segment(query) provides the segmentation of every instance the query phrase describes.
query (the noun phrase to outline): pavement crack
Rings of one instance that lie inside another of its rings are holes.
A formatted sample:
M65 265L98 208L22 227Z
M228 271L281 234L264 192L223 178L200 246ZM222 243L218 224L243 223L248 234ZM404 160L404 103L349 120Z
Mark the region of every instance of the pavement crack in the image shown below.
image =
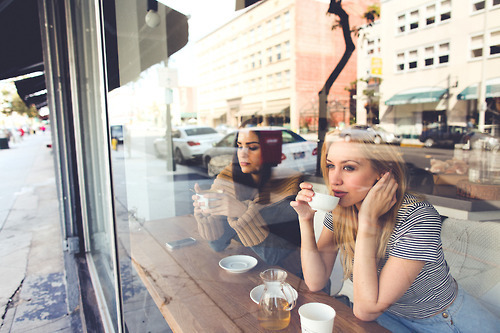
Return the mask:
M20 283L18 287L10 297L5 307L5 310L1 317L2 321L1 325L0 323L0 328L2 328L5 322L5 318L9 309L11 309L14 305L15 299L17 295L20 291L23 285L25 278L23 278Z

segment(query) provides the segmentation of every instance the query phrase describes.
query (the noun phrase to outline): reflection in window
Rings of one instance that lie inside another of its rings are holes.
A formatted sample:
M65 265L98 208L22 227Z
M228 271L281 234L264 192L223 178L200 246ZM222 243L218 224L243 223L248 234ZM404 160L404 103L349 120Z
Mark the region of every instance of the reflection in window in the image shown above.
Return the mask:
M470 47L471 51L470 56L473 59L477 58L482 57L483 45L484 41L483 40L483 35L479 35L471 37Z
M400 71L404 71L405 67L405 54L403 53L399 53L397 56L397 68L396 70L400 72Z
M426 47L425 50L425 65L426 67L431 66L434 64L434 47L432 46L430 47Z
M490 34L490 39L489 43L490 45L489 47L490 51L490 55L495 55L500 54L500 31L495 31Z
M449 63L449 43L444 43L439 45L439 54L440 52L439 60L439 64Z
M286 12L285 12L283 16L284 18L284 29L290 29L290 12L288 11Z
M403 15L398 16L398 22L397 20L398 27L397 32L400 33L404 33L406 28L405 26L406 24L406 17L403 13Z
M417 10L412 12L411 11L410 18L410 30L413 30L418 28L419 26L419 11Z
M473 12L477 12L485 9L486 3L486 1L484 0L480 0L482 1L474 1L472 5L473 8L472 9Z
M413 50L409 52L409 60L410 58L409 65L409 69L415 69L417 68L418 60L417 62L418 57L418 53L417 50Z
M436 5L434 4L426 7L426 25L429 25L427 26L434 24L436 20L435 15L436 9Z
M281 18L282 17L278 16L276 17L275 18L275 33L277 33L281 32Z
M451 18L451 0L446 0L441 2L441 13L440 17L441 21L445 21Z

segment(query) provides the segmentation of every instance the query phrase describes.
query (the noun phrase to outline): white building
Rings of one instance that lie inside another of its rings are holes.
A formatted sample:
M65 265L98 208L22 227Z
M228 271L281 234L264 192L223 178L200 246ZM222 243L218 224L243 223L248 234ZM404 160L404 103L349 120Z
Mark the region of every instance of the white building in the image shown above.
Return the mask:
M382 70L382 82L380 86L380 122L384 127L407 137L417 137L424 125L437 122L465 126L469 118L474 118L479 125L479 130L488 129L493 121L500 96L500 1L496 0L479 1L475 0L422 0L408 1L386 0L381 2L381 21L373 32L367 32L372 40L377 40L380 35L380 54L383 61ZM358 73L366 73L366 62L363 69L358 69ZM358 113L362 111L358 105ZM365 43L365 58L367 51Z

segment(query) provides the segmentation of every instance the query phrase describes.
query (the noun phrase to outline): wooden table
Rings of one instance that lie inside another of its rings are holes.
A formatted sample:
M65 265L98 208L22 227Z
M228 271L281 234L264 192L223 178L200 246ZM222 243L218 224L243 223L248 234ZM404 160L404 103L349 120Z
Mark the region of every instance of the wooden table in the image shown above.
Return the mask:
M132 262L140 277L171 328L175 332L269 332L260 326L257 317L258 305L253 302L249 296L251 289L262 283L258 273L270 267L250 250L233 241L225 251L218 253L213 251L205 240L201 239L198 233L195 219L191 215L174 218L147 222L143 225L131 229L130 234ZM364 322L357 319L350 308L325 293L314 293L309 291L303 280L290 273L286 281L298 291L299 295L296 306L292 311L290 325L280 332L301 332L300 319L297 311L301 305L310 302L321 302L331 305L337 312L333 332L389 332L374 322ZM247 254L256 257L259 261L256 267L246 273L236 274L228 272L219 267L219 261L224 257L237 254ZM198 240L196 244L171 251L166 250L165 242L179 239L191 236Z

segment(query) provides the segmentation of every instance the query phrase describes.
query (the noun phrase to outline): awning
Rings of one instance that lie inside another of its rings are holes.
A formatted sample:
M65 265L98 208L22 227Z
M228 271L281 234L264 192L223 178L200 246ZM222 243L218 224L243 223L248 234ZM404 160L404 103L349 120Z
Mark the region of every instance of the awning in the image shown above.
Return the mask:
M422 87L424 88L419 88L407 90L397 94L392 97L385 102L386 105L397 105L410 104L427 103L438 102L443 96L447 91L447 89L435 87Z
M486 93L485 97L487 98L500 97L500 78L496 78L485 81L486 89ZM461 93L457 95L457 100L469 100L478 98L477 93L479 83L475 84L471 85L464 89Z
M239 111L234 115L236 116L250 116L255 115L262 110L262 107L253 105L245 105L241 106Z
M278 114L289 115L290 106L289 105L285 106L284 105L280 106L268 107L267 108L261 111L259 111L259 115L271 115Z
M182 112L181 114L181 118L195 118L197 117L197 113L195 112Z

